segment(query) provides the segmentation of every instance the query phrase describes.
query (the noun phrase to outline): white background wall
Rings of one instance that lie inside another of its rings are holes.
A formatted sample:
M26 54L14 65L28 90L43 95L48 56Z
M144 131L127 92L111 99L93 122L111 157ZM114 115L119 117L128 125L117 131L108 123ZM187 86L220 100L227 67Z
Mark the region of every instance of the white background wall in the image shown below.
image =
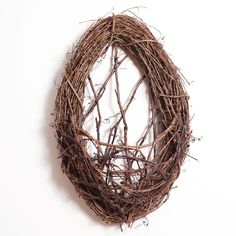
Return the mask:
M165 236L174 235L236 235L235 222L236 200L235 182L236 176L235 131L235 89L236 71L235 67L236 41L236 26L235 1L225 0L172 1L116 0L83 1L73 0L42 0L38 1L28 0L0 0L0 173L0 235L6 236L15 235L21 236L82 235L135 235L152 234ZM193 134L198 137L203 137L201 141L192 144L190 154L199 159L199 163L187 157L182 173L177 183L178 187L172 191L169 201L158 210L148 216L149 223L148 227L140 226L141 221L137 222L132 229L127 229L121 234L119 227L109 226L100 223L82 200L77 198L72 186L60 170L53 130L48 126L52 119L50 113L53 109L56 91L54 80L58 78L63 70L63 61L66 53L88 25L78 23L85 20L97 19L113 9L115 13L136 6L144 6L148 9L132 10L147 23L159 29L164 37L164 47L189 81L194 81L188 89L191 99L192 111L195 115L192 124Z

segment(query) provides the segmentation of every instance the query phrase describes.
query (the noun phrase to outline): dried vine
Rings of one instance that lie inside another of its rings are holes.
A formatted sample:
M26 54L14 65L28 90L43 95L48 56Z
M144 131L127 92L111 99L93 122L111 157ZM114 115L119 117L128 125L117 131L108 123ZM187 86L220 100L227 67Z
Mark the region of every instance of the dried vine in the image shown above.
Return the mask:
M62 160L61 166L63 171L68 177L79 193L86 201L89 207L104 221L121 224L125 222L131 225L135 220L145 216L162 205L167 198L173 184L180 172L180 168L188 151L190 134L189 119L188 96L183 85L183 79L177 68L172 62L160 44L142 21L127 15L113 15L113 16L98 20L90 27L73 49L66 66L61 85L58 91L55 106L55 123L57 138ZM151 119L142 137L138 139L136 145L129 145L128 140L128 124L126 117L128 110L134 99L136 93L142 83L146 83L149 89ZM115 92L119 111L119 117L108 133L106 142L100 139L100 130L102 123L102 116L99 102L105 91L108 83L115 78L116 88ZM127 103L122 107L118 72L118 68L128 58L134 60L143 75L136 84ZM96 61L106 53L110 46L114 55L113 66L108 76L100 88L96 90L90 74L92 68ZM84 122L93 111L97 111L96 124L97 137L93 137L84 127ZM85 86L90 86L93 93L90 106L85 109L84 102ZM123 123L123 137L118 143L116 139L118 129ZM93 144L96 149L92 156L88 150L88 143ZM154 135L152 142L147 142L147 137L150 132ZM118 47L127 54L122 57L118 56ZM149 151L147 156L143 151L146 147ZM117 160L122 160L123 166L117 164Z

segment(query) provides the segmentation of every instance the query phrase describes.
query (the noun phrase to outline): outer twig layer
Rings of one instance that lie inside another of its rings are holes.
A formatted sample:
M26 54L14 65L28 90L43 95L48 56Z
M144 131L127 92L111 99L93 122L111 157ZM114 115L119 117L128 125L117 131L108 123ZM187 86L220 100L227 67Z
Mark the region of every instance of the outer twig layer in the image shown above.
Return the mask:
M125 15L115 15L99 20L91 26L76 45L70 55L57 96L55 106L55 123L57 138L62 160L61 166L63 171L68 177L79 193L86 201L89 206L103 221L122 224L124 221L130 225L137 219L144 217L164 203L174 182L179 175L180 169L188 150L190 134L189 119L188 96L183 85L183 80L177 68L172 62L160 44L141 20ZM126 120L127 111L134 98L135 94L139 87L145 81L149 89L151 112L152 117L143 136L133 146L128 144L128 124ZM120 117L107 135L107 142L100 141L100 131L102 115L100 110L99 101L103 95L107 85L114 75L116 83L116 96ZM118 68L128 56L135 61L143 76L136 84L126 105L122 108L118 72ZM107 78L97 92L94 87L90 72L95 62L105 54L110 46L113 50L114 58L113 66ZM97 112L96 125L97 137L93 137L90 133L83 128L84 122L95 108ZM89 108L85 109L84 104L84 91L86 86L90 86L94 97ZM123 124L124 140L117 144L115 139L118 127ZM97 151L94 155L90 156L87 148L89 142L93 144ZM120 59L117 54L118 47L125 51L126 56ZM153 141L149 143L145 142L150 131L153 135ZM149 155L144 155L142 151L145 147L150 149ZM117 159L122 160L124 164L122 168L116 163Z

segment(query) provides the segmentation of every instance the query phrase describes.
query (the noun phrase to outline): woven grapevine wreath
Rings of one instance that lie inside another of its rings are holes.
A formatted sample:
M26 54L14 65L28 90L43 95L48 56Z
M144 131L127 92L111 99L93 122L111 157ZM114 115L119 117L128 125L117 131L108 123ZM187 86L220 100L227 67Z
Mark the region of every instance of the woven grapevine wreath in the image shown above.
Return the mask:
M55 123L56 133L61 160L61 168L70 180L79 194L86 202L89 207L105 222L122 224L126 223L130 225L136 220L147 215L162 205L166 200L174 182L180 174L180 169L188 151L190 135L188 97L184 87L184 79L163 48L144 23L139 19L124 14L120 14L104 18L97 21L89 28L74 47L69 56L58 92L55 105ZM130 145L127 138L129 125L126 119L127 114L141 83L146 83L148 88L151 118L142 137L137 137L136 145ZM102 125L102 115L99 101L103 95L110 80L115 80L116 84L115 94L119 111L116 123L107 131L106 139L101 140L99 131ZM135 62L142 75L135 85L126 104L122 106L118 74L119 67L127 58L131 58ZM94 64L105 55L110 47L113 53L113 64L107 77L99 89L95 88L94 82L90 74ZM97 136L93 135L84 128L85 121L92 112L98 112L95 120ZM84 106L85 87L89 86L93 94L89 108ZM116 140L118 129L122 126L123 134L119 141ZM126 53L122 57L117 54L118 49L122 49ZM153 140L147 142L147 136L151 131ZM92 154L89 150L89 145L96 149ZM145 147L149 150L148 155L144 154ZM122 161L122 165L117 164L117 160Z

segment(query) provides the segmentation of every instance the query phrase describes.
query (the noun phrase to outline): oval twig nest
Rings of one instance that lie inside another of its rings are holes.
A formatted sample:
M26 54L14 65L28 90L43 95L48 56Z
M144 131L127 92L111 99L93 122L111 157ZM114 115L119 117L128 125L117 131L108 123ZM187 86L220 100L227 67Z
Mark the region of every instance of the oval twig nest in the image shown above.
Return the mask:
M189 119L188 96L183 85L183 79L177 68L172 62L160 44L141 20L125 15L114 15L100 20L92 25L75 46L70 54L65 70L62 82L57 95L55 109L56 116L55 121L56 133L62 161L62 169L91 209L103 220L114 223L121 223L125 222L129 224L155 210L167 199L170 189L180 173L180 168L188 150L190 134ZM138 137L135 145L129 144L128 133L129 124L125 118L134 99L136 93L142 83L146 83L148 88L151 118L142 137ZM115 93L117 105L119 109L116 121L110 128L106 135L106 141L100 139L100 130L102 123L102 117L100 105L100 100L104 93L107 85L113 79L116 85ZM119 67L127 58L131 58L136 64L142 75L135 85L126 103L122 105L118 74ZM107 77L100 86L99 89L95 88L94 83L90 73L95 63L106 54L108 48L112 48L113 58L113 64ZM93 136L89 131L84 128L84 124L89 115L96 110L97 114L95 119L97 136ZM90 87L93 94L89 107L84 106L86 85ZM125 55L119 56L118 49L124 50ZM117 141L118 128L122 133ZM89 145L93 145L93 153L89 149Z

